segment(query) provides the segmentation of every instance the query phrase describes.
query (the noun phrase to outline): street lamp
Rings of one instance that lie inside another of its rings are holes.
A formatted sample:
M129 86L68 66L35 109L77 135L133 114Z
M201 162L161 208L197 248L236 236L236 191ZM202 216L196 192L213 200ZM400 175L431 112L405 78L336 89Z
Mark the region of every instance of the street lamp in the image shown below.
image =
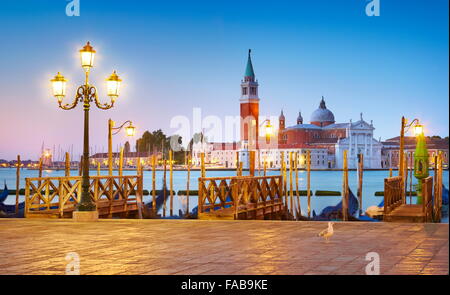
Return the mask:
M268 149L270 152L270 141L271 137L273 134L273 127L271 124L269 119L265 119L260 125L260 127L265 123L266 123L265 128L265 130L266 144L269 145ZM258 168L260 165L261 160L260 157L260 151L258 147ZM264 164L266 161L266 159L264 159ZM260 172L259 170L258 173Z
M269 119L266 119L260 124L260 128L264 123L266 123L265 128L266 143L268 144L270 143L270 139L273 134L273 126L271 124Z
M127 136L131 137L135 135L136 129L132 124L132 122L128 120L124 122L121 126L117 127L114 127L115 123L113 120L109 119L108 122L108 156L109 170L109 174L111 177L113 168L112 151L112 136L115 135L120 132L125 125L128 124L128 125L129 126L125 127L125 132ZM113 134L113 130L115 131Z
M82 174L82 185L81 200L77 207L77 211L91 212L96 210L96 205L90 197L89 188L89 111L91 102L94 102L97 107L103 110L112 108L119 93L120 80L115 71L107 80L107 94L110 98L110 103L103 103L98 100L97 88L89 83L89 74L94 64L94 59L96 52L88 41L87 43L80 51L81 65L85 72L85 83L77 88L76 94L72 103L63 104L63 100L66 94L66 85L67 81L62 74L58 73L52 81L53 94L58 100L59 107L64 110L70 110L75 108L79 102L83 102L84 116L84 136Z

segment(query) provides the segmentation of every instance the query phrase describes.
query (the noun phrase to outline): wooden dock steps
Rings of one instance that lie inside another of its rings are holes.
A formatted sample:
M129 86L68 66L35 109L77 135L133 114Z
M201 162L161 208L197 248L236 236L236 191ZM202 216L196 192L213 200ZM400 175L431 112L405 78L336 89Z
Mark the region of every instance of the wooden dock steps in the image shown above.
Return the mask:
M425 218L425 214L423 212L423 205L403 204L396 208L384 217L384 221L391 222L408 222L412 223L417 222L426 222Z

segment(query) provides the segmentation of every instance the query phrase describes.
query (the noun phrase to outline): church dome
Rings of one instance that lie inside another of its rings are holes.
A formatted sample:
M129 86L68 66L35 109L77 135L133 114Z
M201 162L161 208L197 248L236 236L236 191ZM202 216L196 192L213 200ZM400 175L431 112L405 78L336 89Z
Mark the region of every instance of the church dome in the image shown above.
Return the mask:
M319 107L319 108L312 113L310 121L312 125L313 124L320 126L324 126L332 124L336 123L335 122L334 114L329 110L326 107L326 105L323 96Z

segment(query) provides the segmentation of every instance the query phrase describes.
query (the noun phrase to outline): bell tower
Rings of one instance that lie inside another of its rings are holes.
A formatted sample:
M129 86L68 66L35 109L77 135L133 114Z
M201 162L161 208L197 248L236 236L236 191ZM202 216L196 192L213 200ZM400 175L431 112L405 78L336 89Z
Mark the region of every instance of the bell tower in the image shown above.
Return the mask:
M240 114L241 120L240 128L241 148L250 150L257 149L257 141L259 137L259 123L258 119L259 115L259 102L258 87L259 85L255 77L254 71L251 58L251 50L249 48L247 65L245 71L244 78L241 82Z
M278 137L279 143L285 143L283 138L285 129L285 117L282 109L279 118L279 130Z

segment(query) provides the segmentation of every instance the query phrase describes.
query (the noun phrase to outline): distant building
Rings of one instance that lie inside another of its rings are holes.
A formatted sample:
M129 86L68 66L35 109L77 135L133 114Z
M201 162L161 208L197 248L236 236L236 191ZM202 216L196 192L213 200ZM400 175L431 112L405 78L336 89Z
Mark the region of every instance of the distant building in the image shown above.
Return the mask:
M200 143L193 148L193 163L200 164L200 153L204 152L206 162L229 168L235 168L237 164L237 155L239 151L239 161L244 162L244 167L248 167L249 151L256 150L256 166L263 167L265 161L268 167L275 168L281 167L283 152L286 162L289 158L289 152L297 152L300 156L298 160L299 167L304 167L306 163L306 154L309 149L311 156L311 168L316 169L342 168L344 150L348 150L348 160L349 168L356 168L358 154L364 154L364 167L371 169L382 168L381 154L382 146L380 142L373 138L374 125L363 120L362 114L358 122L336 123L333 112L327 108L324 97L320 102L319 107L312 113L309 124L305 124L301 112L296 119L296 125L286 127L286 119L282 110L279 119L279 130L270 144L265 144L266 139L260 136L259 128L265 128L259 125L259 84L255 76L251 56L249 52L244 78L241 82L240 113L241 119L239 143Z
M398 136L387 140L382 142L382 168L398 168L399 163L399 159L400 137ZM448 139L434 138L430 137L426 137L427 149L428 149L430 165L434 163L434 156L441 152L443 156L443 163L448 165L449 147L449 143ZM416 147L416 138L412 137L404 136L404 152L406 153L408 166L409 168L411 165L411 155L413 155Z
M142 165L147 166L151 166L151 158L154 153L148 152L127 152L129 153L124 153L123 158L123 165L126 167L136 167L139 159ZM98 153L90 156L90 164L94 166L99 164L100 162L101 166L108 166L108 153ZM120 153L114 152L112 155L114 165L119 165ZM156 153L157 161L163 158L161 153Z
M270 168L280 168L284 152L284 161L288 162L290 152L297 152L300 156L298 163L299 167L304 167L306 163L305 155L309 150L311 154L311 168L318 169L343 168L343 153L347 150L348 166L351 170L357 167L358 155L362 153L364 160L364 169L398 168L399 137L392 138L382 142L374 138L374 132L375 128L372 121L368 122L363 119L362 112L358 121L352 122L336 123L335 117L332 111L328 109L324 97L320 101L319 106L311 115L309 123L305 123L300 111L297 117L295 125L286 127L286 118L282 110L278 120L279 131L270 139L270 144L265 144L266 139L260 136L260 128L264 128L259 121L259 83L256 78L249 50L247 65L243 79L241 83L240 112L241 121L240 128L240 143L215 143L201 142L193 145L193 165L200 165L200 154L205 152L205 162L211 164L228 168L236 168L239 153L239 161L244 162L244 167L248 167L250 151L256 151L256 166L263 167L265 161ZM448 165L448 139L427 138L427 142L431 164L434 160L434 156L442 151L444 163ZM408 156L408 163L410 163L411 155L415 151L416 141L415 137L405 137L405 151Z

